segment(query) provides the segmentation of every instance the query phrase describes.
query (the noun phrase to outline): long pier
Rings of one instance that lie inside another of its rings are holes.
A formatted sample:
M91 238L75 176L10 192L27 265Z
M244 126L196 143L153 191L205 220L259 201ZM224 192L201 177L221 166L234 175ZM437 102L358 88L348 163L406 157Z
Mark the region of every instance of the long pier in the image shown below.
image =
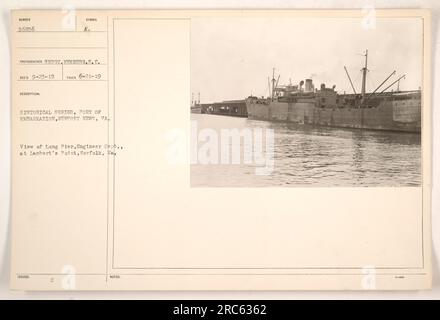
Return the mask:
M205 104L201 104L201 114L208 114L221 115L239 117L248 117L247 110L245 100L228 100L230 101L225 101Z

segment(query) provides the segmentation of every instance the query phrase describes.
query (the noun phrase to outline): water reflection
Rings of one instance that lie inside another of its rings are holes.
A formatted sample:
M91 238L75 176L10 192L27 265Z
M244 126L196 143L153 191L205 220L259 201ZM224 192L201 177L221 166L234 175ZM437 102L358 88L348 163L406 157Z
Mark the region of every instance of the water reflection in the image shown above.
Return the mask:
M221 116L194 114L190 118L197 121L199 129L208 127L218 130L222 128L270 128L275 130L275 168L270 176L258 176L254 174L254 165L191 165L191 186L196 187L249 187L282 186L418 186L421 182L421 141L420 134L320 127L287 123L279 123Z

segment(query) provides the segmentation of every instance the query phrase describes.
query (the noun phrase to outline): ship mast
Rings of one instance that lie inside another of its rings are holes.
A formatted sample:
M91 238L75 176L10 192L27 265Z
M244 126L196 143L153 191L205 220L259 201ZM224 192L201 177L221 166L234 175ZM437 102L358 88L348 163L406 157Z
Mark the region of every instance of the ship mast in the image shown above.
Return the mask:
M397 83L397 92L400 92L400 82L401 78L405 79L405 75L399 79Z
M397 79L397 80L392 83L382 91L379 93L381 94L391 87L395 84L399 82L402 78L405 78L405 75L402 75L402 76Z
M374 96L374 95L380 87L382 87L388 80L389 79L394 75L395 75L396 71L394 70L378 87L371 93L366 97L366 100L369 100L370 97Z
M350 76L346 67L345 65L344 67L345 71L350 82L352 88L355 95L356 96L357 94L354 86Z
M362 81L361 98L361 103L363 103L365 98L366 86L366 77L368 69L367 68L368 50L366 50L365 55L365 66L362 70Z
M280 79L280 75L278 75L275 86L276 89L278 87L279 79Z
M273 68L272 86L272 91L271 98L272 102L274 98L274 92L276 80L275 77L275 68Z
M269 96L271 97L272 93L271 95L271 88L269 76L267 77L268 83Z

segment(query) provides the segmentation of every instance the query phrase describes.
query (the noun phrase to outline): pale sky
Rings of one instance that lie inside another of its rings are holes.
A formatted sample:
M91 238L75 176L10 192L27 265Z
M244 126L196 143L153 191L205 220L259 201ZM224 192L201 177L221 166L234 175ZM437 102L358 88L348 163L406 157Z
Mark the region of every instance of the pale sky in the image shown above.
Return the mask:
M365 48L369 51L368 62L367 91L372 91L395 69L397 75L390 78L389 85L401 75L406 74L406 78L400 82L400 90L418 89L422 84L422 20L417 18L377 18L375 29L364 29L360 19L344 18L287 18L196 18L191 21L191 89L194 93L200 92L202 103L213 102L232 99L243 99L251 94L259 96L268 94L267 76L271 76L273 66L280 75L280 85L288 84L291 77L293 85L307 78L312 78L316 88L323 82L328 87L335 85L338 92L353 93L343 67L346 66L354 83L357 93L361 91L361 79L360 70L363 66Z

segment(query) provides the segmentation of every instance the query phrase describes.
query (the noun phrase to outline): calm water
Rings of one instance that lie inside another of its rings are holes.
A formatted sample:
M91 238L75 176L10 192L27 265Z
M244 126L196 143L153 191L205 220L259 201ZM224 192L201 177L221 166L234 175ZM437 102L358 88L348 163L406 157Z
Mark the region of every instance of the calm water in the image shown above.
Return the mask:
M234 165L210 165L195 164L191 165L191 186L196 187L218 187L313 186L418 186L421 182L421 149L420 134L314 127L303 125L250 120L243 118L198 114L191 114L191 120L197 121L198 129L209 128L217 130L231 128L241 129L246 128L270 128L274 130L275 139L274 169L270 175L255 175L255 165L238 164Z

